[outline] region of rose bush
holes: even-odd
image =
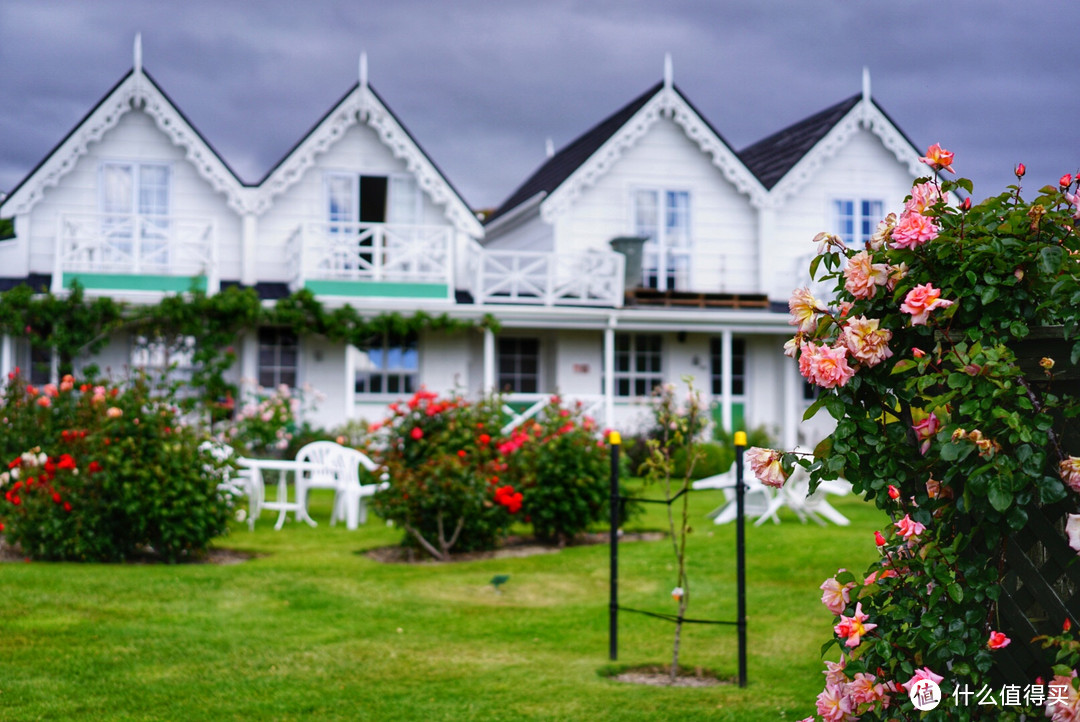
[[[168,562],[191,558],[204,552],[211,539],[225,532],[231,500],[218,493],[221,463],[199,448],[203,440],[193,428],[181,424],[176,408],[139,378],[126,388],[79,382],[66,375],[58,386],[33,387],[13,372],[0,399],[0,414],[7,428],[0,444],[7,469],[0,473],[0,519],[6,539],[35,559],[86,561],[120,561],[150,550]]]
[[[818,715],[827,720],[918,718],[906,691],[922,678],[940,682],[945,696],[958,689],[993,687],[996,661],[1011,641],[1001,628],[1011,623],[1000,607],[1009,537],[1026,530],[1049,504],[1078,505],[1072,476],[1080,455],[1080,438],[1065,432],[1080,412],[1076,388],[1062,379],[1080,360],[1080,212],[1071,174],[1025,201],[1019,181],[1006,192],[977,204],[960,196],[972,192],[971,182],[942,178],[952,167],[953,155],[935,145],[924,159],[934,174],[917,180],[900,216],[890,215],[863,248],[850,248],[833,235],[819,234],[820,249],[811,264],[811,276],[832,284],[836,298],[828,302],[801,288],[789,302],[797,333],[787,347],[805,378],[823,390],[806,417],[825,409],[836,421],[836,429],[809,457],[760,453],[753,459],[780,484],[796,462],[810,470],[812,491],[822,479],[847,478],[858,493],[888,513],[893,521],[874,538],[882,558],[863,574],[842,570],[823,585],[823,603],[835,617],[832,645],[840,647],[840,659],[827,664],[826,685],[817,702]],[[1017,719],[1021,714],[1075,715],[1077,705],[1063,703],[1045,710],[1027,703],[994,707],[994,719]],[[979,717],[981,707],[947,702],[929,716],[959,720]],[[1054,353],[1033,364],[1025,360],[1024,346],[1044,337]],[[1073,700],[1078,698],[1074,658],[1063,675]]]
[[[525,496],[524,511],[536,535],[540,540],[566,543],[587,530],[590,525],[605,520],[608,515],[610,492],[610,451],[598,434],[595,422],[582,414],[580,404],[565,409],[558,397],[552,397],[537,421],[519,432],[517,438],[522,440],[514,452],[506,456],[507,477],[519,485]],[[507,444],[516,445],[513,435]]]

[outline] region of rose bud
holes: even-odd
[[[1060,178],[1059,183],[1060,187],[1064,188],[1068,188],[1072,183],[1074,177],[1070,174],[1065,174]]]
[[[970,197],[965,197],[960,206],[962,211],[966,211],[970,210],[971,206],[971,201]]]
[[[880,531],[875,531],[874,535],[876,546],[881,547],[887,543]]]
[[[1014,170],[1014,174],[1019,178],[1023,177],[1026,173],[1026,168],[1023,163],[1019,163]]]

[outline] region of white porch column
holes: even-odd
[[[796,363],[785,356],[782,361],[784,420],[782,436],[783,450],[793,450],[798,442],[798,427],[801,420],[799,411],[801,396],[801,377],[798,372]]]
[[[344,376],[345,410],[345,414],[346,420],[351,420],[355,418],[356,414],[356,404],[355,375],[357,349],[348,343],[345,348],[345,372]]]
[[[11,336],[7,334],[3,334],[0,338],[0,383],[12,372],[14,365],[13,355],[14,356],[13,340]]]
[[[245,403],[254,396],[258,383],[258,330],[253,328],[245,332],[241,341],[241,376],[240,397],[237,401],[239,405]]]
[[[732,333],[730,329],[724,329],[721,335],[721,422],[725,431],[733,433],[732,392]]]
[[[248,213],[243,216],[242,225],[242,258],[241,285],[252,286],[257,282],[256,263],[257,243],[257,220],[253,214]]]
[[[615,362],[615,330],[616,318],[610,317],[608,327],[604,330],[603,343],[603,356],[604,362],[603,377],[605,425],[610,428],[615,428],[614,412],[615,382],[614,376]]]
[[[495,392],[495,339],[493,331],[489,328],[485,328],[483,340],[483,390],[485,394],[490,394]]]

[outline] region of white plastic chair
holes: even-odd
[[[360,523],[366,523],[367,511],[364,499],[371,496],[378,490],[386,487],[386,482],[362,485],[359,479],[359,468],[362,464],[369,472],[376,472],[381,468],[361,452],[329,441],[316,441],[305,446],[297,452],[296,461],[311,463],[314,468],[296,475],[296,495],[300,508],[298,516],[311,525],[317,525],[307,512],[307,493],[314,488],[332,489],[335,493],[331,522],[333,526],[340,519],[344,520],[348,529],[356,529]]]
[[[735,520],[737,516],[736,481],[736,471],[734,466],[727,472],[695,481],[691,487],[695,489],[723,489],[725,497],[725,504],[706,515],[717,524],[724,524]],[[747,517],[765,517],[775,497],[773,490],[760,482],[747,467],[744,471],[744,482],[747,486],[744,497],[744,512]],[[780,523],[773,513],[773,522]]]

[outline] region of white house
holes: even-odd
[[[505,391],[517,410],[540,405],[553,393],[581,400],[606,426],[634,427],[651,387],[693,376],[725,427],[769,425],[789,446],[798,442],[805,387],[781,346],[791,336],[785,299],[805,279],[813,235],[829,229],[857,244],[903,196],[920,170],[917,151],[871,98],[867,78],[862,92],[736,153],[675,86],[668,63],[664,79],[550,157],[482,224],[367,81],[366,62],[361,58],[359,80],[260,182],[245,185],[143,69],[137,42],[134,67],[0,204],[0,217],[14,219],[15,236],[0,241],[0,291],[25,282],[61,293],[76,279],[89,292],[146,303],[197,285],[212,293],[231,283],[255,288],[268,303],[298,288],[310,289],[327,306],[350,304],[364,313],[434,311],[469,320],[498,318],[500,331],[472,334],[422,333],[416,338],[387,338],[363,350],[267,327],[243,337],[233,380],[265,386],[308,383],[326,395],[313,421],[330,427],[351,418],[381,419],[386,405],[423,385],[433,390]],[[24,340],[5,336],[0,343],[0,372],[48,359],[48,349],[34,349]],[[114,369],[152,361],[128,338],[115,338],[95,362]],[[641,247],[641,270],[626,280],[626,256],[612,248]]]

